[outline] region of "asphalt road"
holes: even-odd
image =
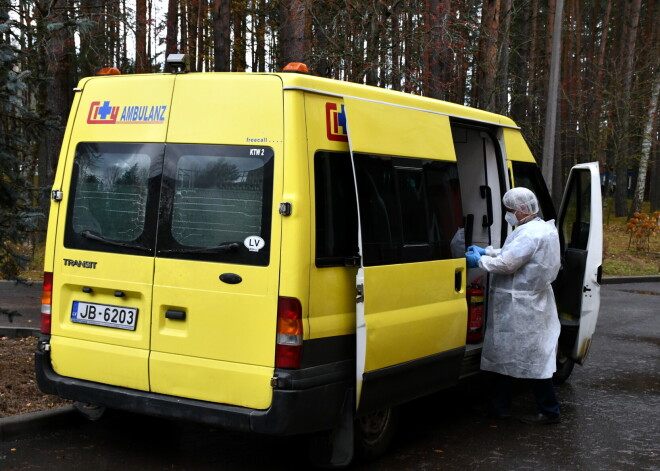
[[[351,469],[388,471],[421,470],[538,471],[561,470],[619,471],[660,470],[660,292],[660,283],[604,284],[599,323],[587,363],[584,367],[577,366],[568,382],[556,389],[562,408],[562,424],[530,427],[515,420],[502,421],[486,418],[472,411],[473,405],[482,400],[487,389],[487,381],[480,379],[404,406],[397,436],[388,454],[376,462],[366,465],[356,465]],[[227,432],[196,425],[115,412],[95,423],[78,420],[64,427],[24,438],[0,443],[0,469],[4,471],[31,470],[146,470],[308,470],[304,438],[275,438]],[[514,402],[514,415],[533,411],[532,393],[521,386]]]

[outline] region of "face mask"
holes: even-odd
[[[505,215],[505,219],[511,226],[515,226],[519,225],[519,221],[515,215],[515,213],[507,212]]]

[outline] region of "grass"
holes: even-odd
[[[644,245],[643,250],[638,250],[634,240],[631,243],[631,234],[627,230],[628,217],[615,217],[612,213],[614,202],[610,201],[608,213],[603,215],[603,277],[626,276],[660,275],[660,226],[648,240],[648,246]],[[649,214],[648,202],[642,210]]]

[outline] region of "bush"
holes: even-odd
[[[627,223],[627,233],[630,233],[628,248],[630,250],[632,245],[637,251],[650,251],[650,238],[656,236],[658,231],[658,217],[660,216],[660,212],[655,212],[653,216],[650,216],[644,213],[635,212]]]

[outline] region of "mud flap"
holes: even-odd
[[[354,455],[354,404],[355,392],[352,387],[346,391],[339,419],[334,429],[330,431],[314,435],[310,438],[309,449],[309,456],[310,460],[314,466],[327,469],[337,469],[346,467],[352,462]]]

